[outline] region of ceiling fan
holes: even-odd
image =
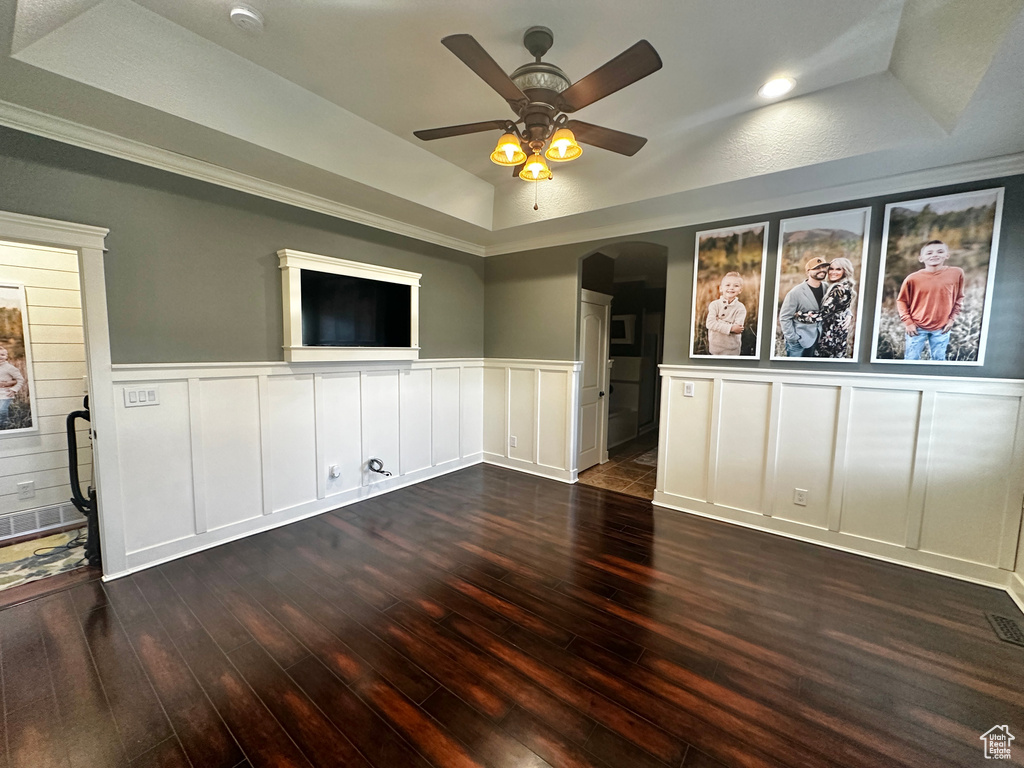
[[[646,138],[572,119],[569,115],[659,70],[663,66],[660,57],[648,41],[642,40],[574,84],[558,66],[540,60],[553,44],[553,33],[547,27],[533,26],[524,33],[523,44],[536,60],[519,67],[509,76],[470,34],[457,34],[443,38],[441,42],[505,100],[516,114],[517,120],[496,120],[415,131],[414,136],[427,141],[499,129],[505,131],[490,159],[500,165],[515,167],[513,173],[528,181],[537,181],[552,178],[541,154],[546,142],[552,141],[543,157],[558,162],[573,160],[583,152],[579,142],[631,157],[646,144]],[[526,144],[533,153],[528,157],[521,144]]]

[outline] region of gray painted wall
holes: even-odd
[[[825,206],[771,212],[735,220],[717,221],[617,239],[610,239],[488,258],[485,355],[499,357],[576,359],[577,290],[568,280],[584,257],[623,241],[643,241],[665,246],[668,250],[664,363],[770,369],[921,374],[1007,378],[1024,378],[1024,344],[1021,340],[1024,314],[1024,175],[849,201]],[[1005,187],[1004,205],[985,365],[942,367],[869,363],[885,204],[998,186]],[[772,310],[780,219],[867,206],[872,207],[870,244],[865,281],[864,312],[860,327],[862,340],[858,364],[767,360],[771,344]],[[689,359],[692,307],[694,240],[697,231],[766,220],[771,222],[760,327],[763,360]],[[515,316],[525,319],[517,324]]]
[[[576,333],[579,275],[579,249],[572,247],[490,257],[486,259],[485,326],[484,356],[498,358],[566,360],[576,360]]]
[[[276,250],[289,248],[423,273],[420,296],[421,358],[476,357],[483,355],[484,267],[482,259],[94,153],[0,127],[0,210],[110,228],[105,265],[112,361],[118,363],[245,361],[250,362],[283,360],[281,279]]]

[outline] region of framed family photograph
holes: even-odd
[[[768,221],[724,229],[703,231],[696,234],[692,327],[690,357],[739,357],[758,358],[760,354],[760,336],[758,332],[758,318],[763,296],[762,271],[768,243]]]
[[[870,220],[870,207],[782,220],[780,224],[774,311],[772,360],[800,358],[809,360],[857,362],[860,338],[858,328],[862,310],[864,267],[866,263]]]
[[[38,431],[38,421],[36,413],[30,344],[24,285],[10,283],[0,283],[0,437]]]
[[[872,356],[872,362],[982,366],[989,323],[1004,188],[996,188],[886,205]]]

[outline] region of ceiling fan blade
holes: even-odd
[[[579,142],[601,148],[628,156],[634,156],[647,142],[646,138],[576,120],[569,120],[565,125],[571,131]]]
[[[464,135],[496,129],[505,129],[510,121],[494,120],[481,122],[423,130],[413,131],[414,136],[425,141]]]
[[[560,93],[563,104],[563,111],[570,112],[580,109],[599,100],[653,73],[662,67],[662,61],[652,45],[647,40],[642,40]]]
[[[512,168],[513,178],[518,178],[520,173],[525,167],[526,163],[524,162]]]
[[[444,37],[441,42],[514,108],[516,104],[526,100],[526,96],[476,40],[470,34],[458,34]]]

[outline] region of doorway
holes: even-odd
[[[579,463],[579,482],[610,487],[607,482],[595,482],[601,470],[614,469],[618,460],[642,458],[641,464],[630,468],[633,481],[644,480],[633,490],[648,499],[653,496],[653,472],[657,463],[657,435],[659,426],[661,382],[658,367],[663,357],[667,267],[668,255],[666,246],[644,242],[626,242],[606,246],[581,261],[581,289],[611,295],[608,340],[605,355],[609,365],[607,382],[607,418],[603,444],[597,448],[602,458],[597,466]],[[580,356],[585,355],[581,334]]]
[[[83,517],[71,502],[71,479],[77,474],[83,494],[98,484],[91,439],[95,424],[73,419],[75,472],[71,472],[67,421],[68,413],[82,410],[89,382],[96,383],[95,370],[102,360],[109,382],[109,342],[107,338],[105,290],[102,284],[102,247],[106,230],[0,212],[0,359],[0,396],[0,606],[60,588],[50,581],[77,583],[102,576],[98,567],[83,575],[74,572],[85,563]],[[88,302],[95,314],[103,312],[97,328],[91,328],[85,309]],[[87,280],[93,284],[90,301]]]

